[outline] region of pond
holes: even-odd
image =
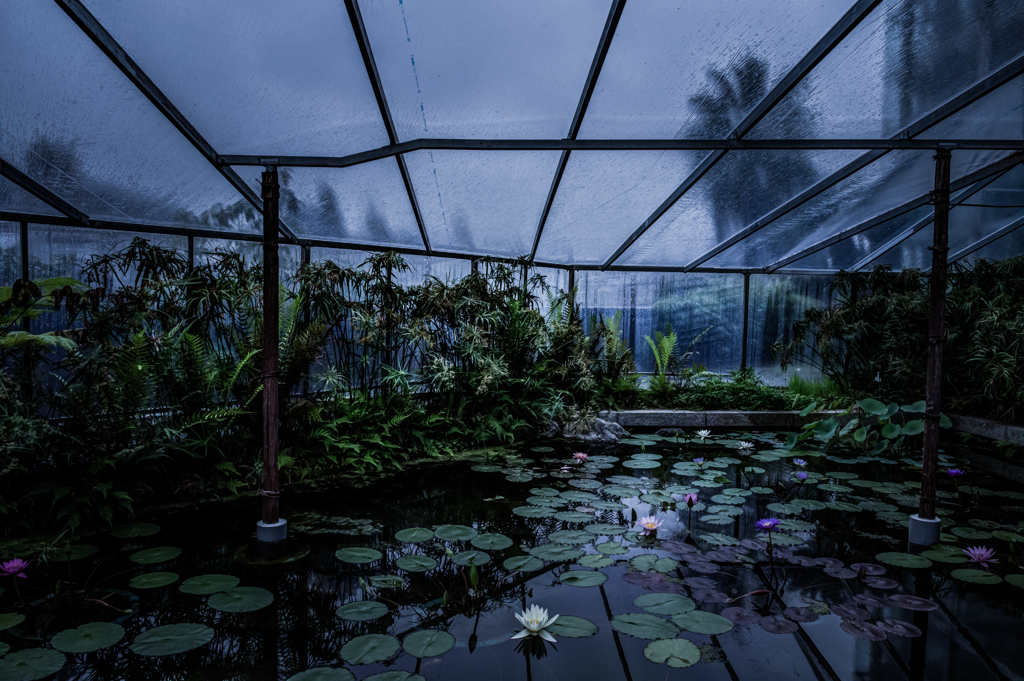
[[[939,504],[944,526],[941,543],[920,554],[907,553],[907,514],[916,511],[921,472],[914,461],[783,448],[784,434],[750,432],[685,439],[638,434],[618,445],[593,446],[554,441],[480,452],[457,463],[418,468],[362,490],[333,489],[281,498],[291,529],[286,548],[261,556],[254,550],[255,507],[250,499],[145,519],[71,544],[71,553],[28,565],[26,579],[0,577],[0,679],[255,679],[415,681],[421,679],[752,679],[1018,679],[1024,672],[1017,645],[1024,639],[1024,571],[1024,490],[972,470],[957,478],[944,473],[955,461],[943,454]],[[538,635],[514,636],[526,630],[515,617],[533,605],[558,618]],[[964,547],[992,547],[997,562],[969,562]]]

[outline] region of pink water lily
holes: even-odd
[[[646,537],[655,532],[663,525],[663,521],[653,516],[648,516],[639,519],[636,523],[643,528],[643,533]]]
[[[13,577],[27,578],[23,571],[29,566],[30,563],[22,559],[14,559],[0,564],[0,574]]]
[[[588,459],[588,455],[583,452],[576,452],[572,454],[573,459],[578,463],[585,463]]]
[[[687,493],[684,500],[688,508],[692,509],[694,505],[698,503],[698,495],[695,493]]]
[[[977,563],[983,567],[988,568],[989,563],[997,563],[1000,561],[995,558],[995,550],[987,547],[977,546],[963,549],[963,553],[967,556],[969,562]]]

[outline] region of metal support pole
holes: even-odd
[[[568,289],[567,293],[573,298],[573,302],[575,302],[575,297],[573,294],[573,290],[575,287],[575,268],[571,267],[568,270]]]
[[[30,279],[29,257],[28,236],[28,222],[22,221],[20,224],[20,232],[19,236],[20,246],[21,272],[21,279],[27,283]],[[30,332],[31,321],[28,315],[23,315],[22,322],[22,329],[26,332]]]
[[[278,473],[278,435],[279,407],[278,394],[279,372],[279,221],[279,206],[280,188],[276,166],[268,165],[262,175],[263,229],[263,366],[263,490],[262,523],[257,523],[257,540],[275,541],[286,538],[286,522],[280,519]]]
[[[949,190],[950,180],[951,152],[947,149],[939,149],[936,154],[935,185],[933,196],[935,207],[934,232],[932,251],[932,268],[930,286],[930,313],[929,318],[925,423],[922,468],[922,482],[918,516],[921,521],[935,521],[937,458],[939,433],[942,368],[942,347],[944,336],[944,313],[946,289],[948,239]]]
[[[189,235],[187,238],[188,262],[189,270],[195,269],[195,254],[194,235]]]
[[[740,370],[747,368],[747,364],[748,348],[747,350],[748,338],[749,306],[749,296],[750,274],[744,272],[743,279],[743,314],[742,327],[741,350],[741,357]]]

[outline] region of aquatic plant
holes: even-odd
[[[649,536],[657,531],[663,524],[663,520],[658,519],[656,516],[648,516],[640,518],[636,523],[643,528],[643,533],[645,536]]]
[[[751,450],[755,447],[754,443],[747,441],[738,441],[738,448],[741,450]]]
[[[516,619],[523,625],[524,629],[510,638],[515,639],[525,638],[529,636],[538,636],[544,640],[553,643],[557,640],[545,630],[559,618],[557,614],[549,618],[547,609],[542,608],[535,604],[525,610],[520,614],[515,615]]]
[[[995,550],[987,547],[977,546],[963,549],[963,553],[967,556],[968,561],[975,563],[987,569],[990,563],[992,564],[1000,562],[995,557]]]
[[[803,459],[798,458],[794,458],[793,460],[793,464],[799,466],[804,467],[802,466],[807,466],[807,461]]]
[[[711,436],[711,430],[702,429],[697,431],[696,434],[702,441]]]
[[[801,484],[805,482],[808,478],[808,473],[804,471],[799,471],[794,475]]]
[[[12,577],[27,578],[23,571],[29,566],[30,562],[20,559],[14,559],[0,564],[0,572],[2,575]]]
[[[576,463],[585,463],[588,458],[588,454],[581,452],[575,452],[572,456]]]

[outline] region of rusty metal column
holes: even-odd
[[[919,510],[916,518],[912,515],[910,538],[912,543],[929,545],[939,540],[941,524],[935,516],[936,484],[942,376],[942,354],[944,335],[944,313],[946,289],[951,152],[947,149],[938,149],[935,156],[935,187],[932,196],[935,208],[933,229],[932,266],[930,285],[930,309],[928,327],[928,342],[925,425],[922,464],[922,481]]]
[[[741,357],[740,370],[745,369],[747,365],[748,348],[747,350],[748,338],[749,306],[749,295],[750,273],[743,273],[743,311],[741,341]]]
[[[20,224],[19,240],[21,265],[21,279],[27,283],[30,279],[29,253],[28,236],[28,223],[23,220]],[[31,319],[27,314],[22,317],[22,330],[29,333],[31,329]]]
[[[278,393],[279,373],[279,204],[280,191],[277,168],[268,164],[262,175],[263,225],[263,387],[263,431],[262,435],[263,457],[262,522],[257,524],[257,540],[262,541],[277,541],[286,538],[286,521],[280,520],[279,509],[278,460],[279,439],[278,435],[279,409]]]

